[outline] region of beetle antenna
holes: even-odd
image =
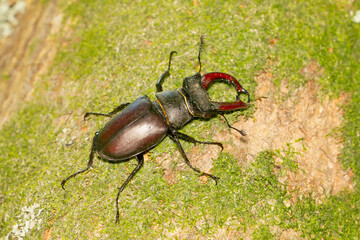
[[[173,54],[177,54],[177,52],[175,51],[171,51],[169,60],[168,67],[167,71],[170,72],[171,61],[172,59]]]
[[[204,37],[203,34],[200,38],[200,43],[198,56],[199,66],[199,71],[198,71],[200,74],[201,70],[201,61],[200,57],[202,49],[202,47],[204,44]]]
[[[230,125],[230,124],[226,118],[224,114],[219,114],[225,119],[227,126],[228,124],[228,127],[235,130],[241,134],[242,136],[246,136],[247,135],[245,131],[244,130],[240,130]]]
[[[176,51],[172,51],[170,54],[168,65],[168,69],[161,75],[156,84],[157,92],[162,92],[163,90],[162,85],[166,77],[167,78],[170,74],[170,70],[171,62],[173,54],[177,54],[177,52]]]

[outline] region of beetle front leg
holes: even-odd
[[[203,175],[207,176],[211,178],[215,181],[216,185],[217,185],[218,182],[217,181],[219,178],[213,175],[203,172],[196,168],[192,166],[188,158],[187,157],[185,152],[179,140],[178,135],[182,135],[180,133],[174,129],[170,129],[170,131],[172,138],[176,143],[182,156],[184,159],[186,164],[193,170],[198,173],[200,173],[201,177]],[[196,141],[195,138],[194,140]]]
[[[89,160],[86,168],[75,173],[65,178],[61,183],[62,188],[65,190],[64,186],[67,181],[71,178],[75,177],[77,175],[86,171],[92,167],[93,163],[94,153],[95,155],[96,150],[97,140],[97,136],[98,132],[96,132],[94,137],[93,140],[93,141],[90,154],[89,156]]]
[[[166,77],[170,76],[170,67],[171,63],[172,55],[176,53],[177,55],[177,52],[176,51],[172,51],[170,54],[168,66],[168,69],[161,75],[156,84],[157,92],[162,92],[163,90],[162,85]]]
[[[131,173],[126,180],[119,189],[118,194],[117,192],[116,205],[116,219],[115,223],[118,223],[119,221],[119,211],[118,202],[120,194],[131,180],[137,173],[141,168],[143,165],[144,161],[143,154],[140,154],[136,156],[137,162],[138,160],[138,164],[136,167]]]
[[[112,110],[111,112],[107,113],[101,113],[89,112],[85,113],[84,117],[84,121],[86,121],[87,117],[91,116],[89,115],[102,116],[111,117],[122,110],[127,107],[130,103],[125,103],[123,104],[122,104]]]

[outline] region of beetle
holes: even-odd
[[[249,92],[244,89],[234,77],[228,74],[219,72],[214,72],[201,75],[201,62],[200,57],[204,40],[203,35],[200,39],[200,44],[198,56],[199,70],[195,75],[184,78],[182,87],[174,90],[163,91],[162,85],[164,81],[170,74],[170,67],[172,58],[176,51],[171,51],[167,70],[161,75],[156,84],[157,93],[155,95],[156,99],[152,102],[147,95],[138,98],[132,103],[121,104],[110,112],[106,113],[87,112],[84,116],[84,122],[90,115],[112,117],[101,130],[96,132],[93,139],[87,167],[65,178],[61,183],[63,190],[67,181],[77,175],[86,171],[92,167],[95,154],[105,160],[112,162],[125,162],[135,157],[138,163],[136,167],[121,186],[118,191],[116,199],[116,222],[119,222],[119,211],[118,202],[120,194],[131,180],[143,166],[144,162],[143,153],[159,144],[167,135],[174,140],[185,162],[191,169],[200,174],[210,177],[217,183],[218,177],[201,171],[197,168],[192,166],[180,142],[180,139],[193,143],[210,144],[216,145],[223,149],[223,145],[218,142],[196,140],[192,137],[178,131],[181,128],[195,118],[209,119],[220,113],[225,119],[228,127],[234,129],[245,137],[246,133],[231,126],[223,114],[225,112],[249,108],[250,96]],[[208,94],[207,90],[212,83],[219,80],[225,82],[234,86],[237,92],[237,97],[235,102],[216,102],[211,100]],[[243,102],[240,98],[241,93],[247,95],[247,103]]]

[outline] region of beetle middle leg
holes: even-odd
[[[143,154],[140,154],[136,156],[137,162],[138,160],[138,164],[136,167],[131,173],[126,180],[119,189],[118,194],[117,192],[116,205],[116,221],[114,222],[118,223],[119,219],[119,211],[118,202],[120,194],[131,180],[137,173],[141,168],[143,165],[144,161]]]
[[[182,156],[184,159],[186,164],[193,170],[198,173],[200,173],[201,176],[204,175],[209,177],[213,179],[217,185],[218,182],[217,181],[219,178],[213,175],[201,171],[197,168],[191,165],[191,164],[188,158],[187,157],[185,152],[179,140],[179,136],[181,138],[185,136],[189,138],[190,139],[192,139],[196,142],[198,142],[208,144],[214,144],[218,145],[218,143],[212,142],[202,142],[198,141],[191,137],[184,134],[180,133],[174,129],[170,129],[171,136],[172,138],[176,143]],[[193,140],[189,141],[191,142]]]
[[[192,137],[180,132],[176,131],[176,135],[180,138],[184,140],[195,144],[197,143],[206,144],[210,144],[219,146],[221,149],[221,150],[225,149],[223,148],[223,144],[219,142],[200,141],[195,139]]]
[[[100,113],[90,112],[86,112],[84,116],[84,120],[85,122],[87,118],[92,115],[98,116],[102,116],[111,117],[122,110],[127,107],[130,103],[127,102],[127,103],[122,104],[113,109],[111,112],[107,113]]]

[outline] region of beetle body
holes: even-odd
[[[148,96],[143,96],[137,99],[131,104],[126,103],[119,106],[109,113],[106,114],[89,112],[85,114],[84,119],[91,115],[98,115],[112,117],[100,131],[96,132],[93,141],[89,158],[88,166],[84,169],[73,174],[64,179],[61,184],[63,188],[66,182],[71,178],[89,169],[93,164],[93,160],[96,153],[103,159],[114,162],[125,162],[136,156],[138,164],[119,189],[116,200],[116,221],[119,221],[119,212],[118,203],[119,195],[144,164],[143,153],[157,145],[167,136],[174,140],[186,164],[193,170],[201,174],[212,178],[217,183],[218,178],[208,173],[203,172],[191,165],[179,140],[180,139],[194,143],[211,144],[217,145],[223,148],[222,144],[217,142],[199,141],[185,134],[177,131],[194,118],[210,118],[220,113],[225,119],[229,127],[236,130],[243,135],[246,133],[230,126],[222,112],[231,111],[248,108],[250,99],[249,94],[238,82],[234,77],[228,74],[216,72],[200,75],[201,66],[200,55],[203,42],[203,38],[201,38],[200,48],[198,56],[200,67],[199,72],[192,76],[184,78],[182,86],[178,89],[165,91],[162,90],[162,84],[165,78],[169,76],[171,58],[175,51],[170,53],[169,65],[167,70],[160,77],[156,85],[158,91],[155,95],[155,101],[151,101]],[[223,80],[234,86],[237,91],[237,99],[233,102],[213,102],[208,95],[207,90],[211,84],[218,80]],[[247,104],[240,100],[240,94],[246,94],[248,98]]]
[[[167,124],[163,116],[158,113],[153,104],[147,96],[143,96],[137,99],[121,112],[117,114],[98,132],[96,140],[96,150],[100,157],[110,161],[122,161],[133,157],[147,150],[156,145],[165,137],[168,130]]]
[[[152,148],[162,141],[167,134],[169,127],[173,129],[179,129],[189,122],[195,117],[204,118],[209,118],[214,114],[218,113],[220,103],[216,103],[210,100],[206,91],[203,86],[207,76],[221,73],[212,73],[202,76],[198,74],[184,79],[182,88],[160,92],[156,94],[156,101],[151,102],[147,96],[143,96],[137,99],[121,112],[117,114],[98,132],[96,140],[96,150],[100,157],[110,161],[122,161],[131,158]],[[239,107],[248,107],[245,103]],[[225,74],[228,79],[230,75]]]

